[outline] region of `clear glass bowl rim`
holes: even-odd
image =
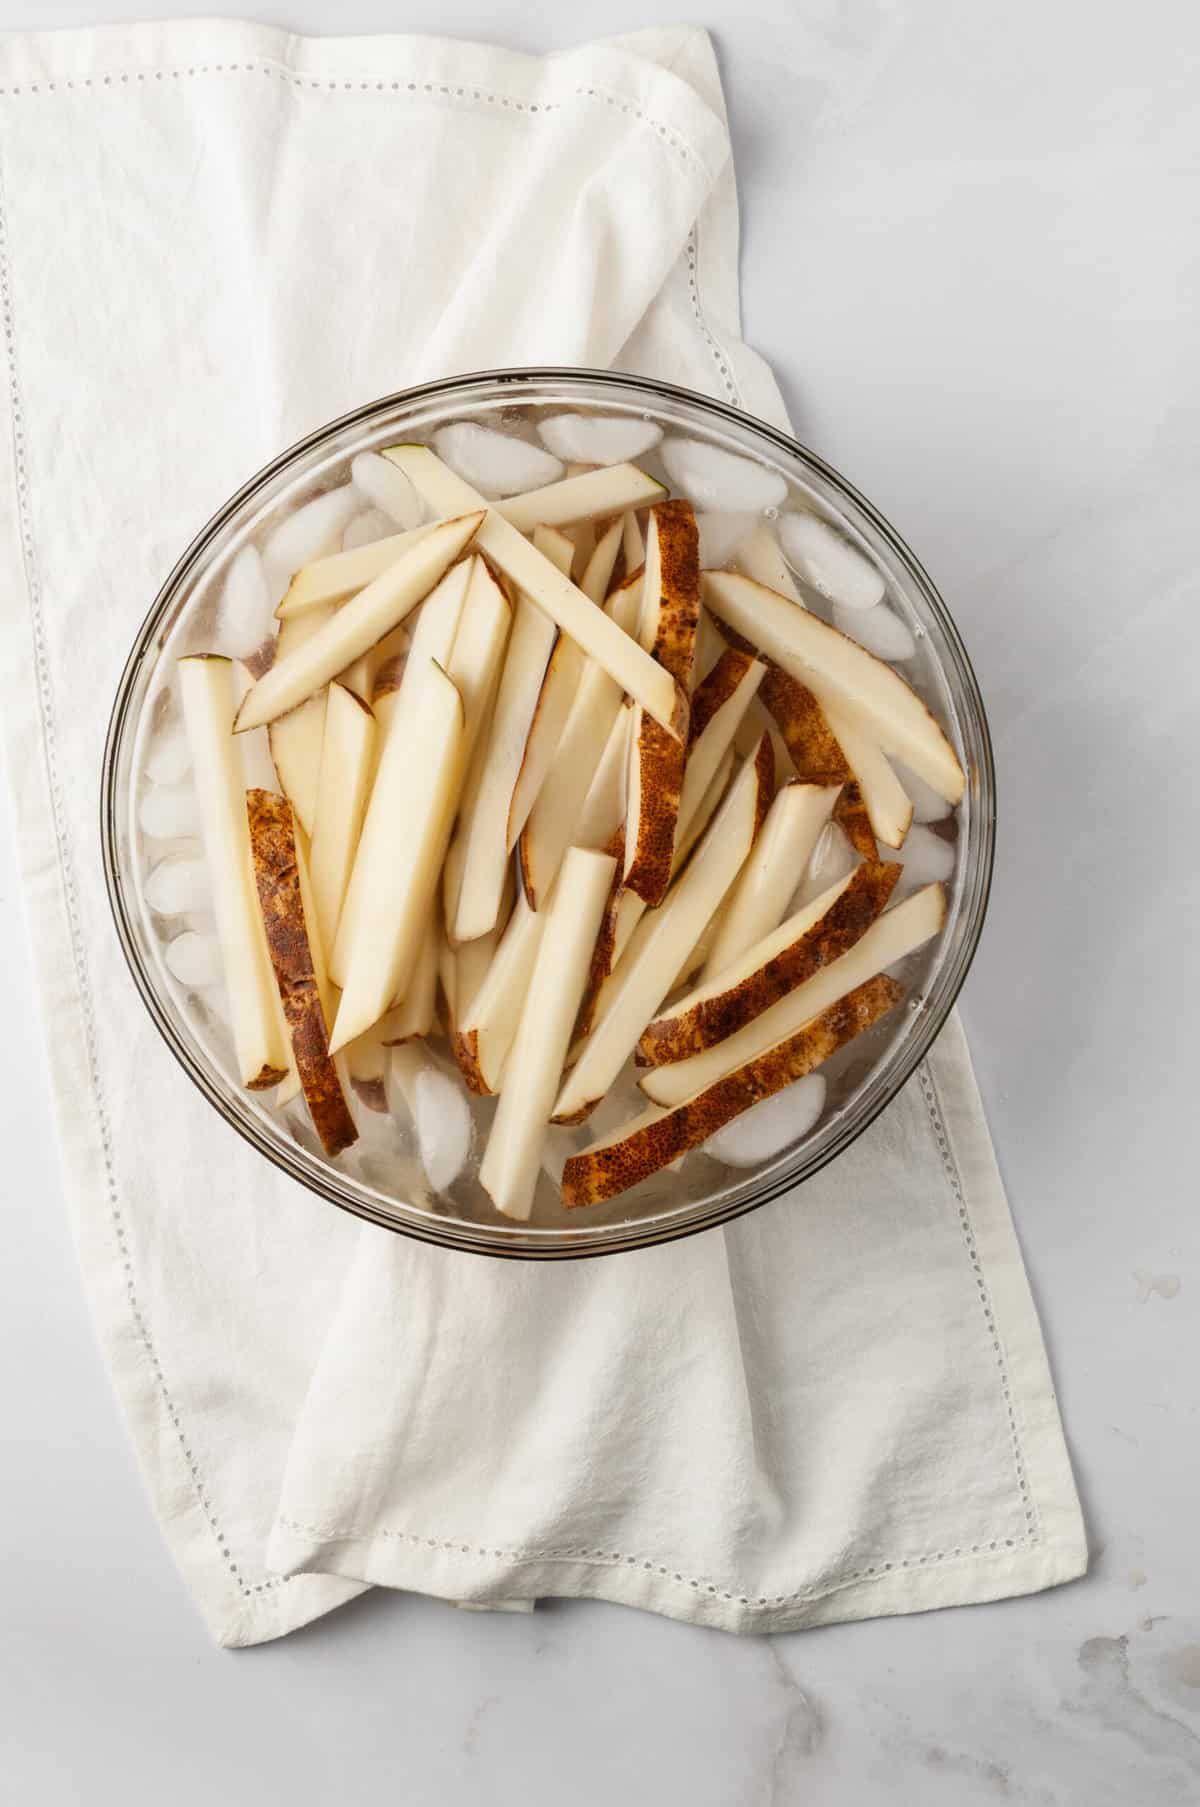
[[[888,520],[839,471],[793,436],[730,404],[660,379],[583,367],[523,366],[465,373],[410,387],[374,400],[320,426],[260,468],[211,517],[180,556],[152,603],[123,668],[107,731],[100,785],[100,830],[105,885],[121,949],[148,1014],[176,1060],[226,1122],[278,1169],[355,1217],[435,1246],[502,1259],[546,1260],[587,1259],[656,1246],[726,1224],[797,1187],[843,1153],[889,1105],[930,1050],[957,1000],[982,934],[992,882],[996,819],[994,758],[987,715],[972,664],[949,609],[922,564]],[[164,1004],[139,953],[118,852],[118,760],[137,676],[161,624],[199,559],[241,508],[295,462],[355,427],[367,428],[381,415],[489,384],[519,388],[542,383],[591,390],[607,388],[627,403],[632,392],[658,396],[759,435],[788,457],[807,465],[869,520],[921,594],[954,656],[962,710],[971,717],[977,738],[979,798],[972,820],[976,868],[959,945],[949,969],[939,976],[939,997],[907,1039],[885,1089],[815,1158],[776,1165],[760,1186],[741,1196],[696,1208],[681,1222],[609,1225],[603,1242],[506,1245],[478,1232],[478,1225],[429,1215],[423,1223],[399,1220],[339,1186],[336,1169],[318,1165],[298,1146],[293,1150],[267,1141],[251,1120],[233,1114]]]

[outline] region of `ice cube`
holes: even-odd
[[[889,863],[899,863],[903,871],[890,900],[894,903],[930,883],[948,881],[953,874],[955,862],[955,845],[926,826],[914,824],[909,830],[902,847],[896,850],[880,845],[880,858]]]
[[[142,796],[138,812],[139,822],[145,833],[154,839],[167,840],[190,838],[198,835],[200,828],[199,811],[194,787],[187,781],[174,785],[150,785]]]
[[[205,988],[218,984],[222,976],[222,970],[219,943],[214,935],[187,930],[168,943],[165,956],[168,967],[177,981],[190,988]]]
[[[348,551],[393,535],[396,531],[395,523],[388,515],[377,509],[371,508],[356,516],[347,527],[342,538],[342,551]]]
[[[144,893],[147,904],[156,914],[177,915],[208,908],[211,902],[211,891],[206,867],[202,860],[189,858],[168,858],[158,862],[146,879]]]
[[[888,606],[882,603],[866,611],[835,604],[833,608],[833,625],[841,632],[857,642],[880,659],[891,661],[904,661],[913,657],[916,651],[915,639],[908,625]]]
[[[825,1105],[826,1083],[824,1075],[815,1073],[806,1076],[759,1102],[727,1124],[702,1144],[702,1152],[725,1164],[741,1168],[757,1167],[774,1159],[790,1144],[807,1135],[819,1120]]]
[[[830,821],[822,828],[803,878],[788,906],[788,914],[805,907],[824,891],[854,871],[859,862],[859,857],[839,823]]]
[[[609,465],[635,459],[657,445],[662,437],[662,429],[653,422],[631,416],[613,417],[585,414],[563,414],[542,419],[538,427],[540,437],[551,452],[564,461],[589,465]]]
[[[190,752],[182,723],[174,723],[156,736],[147,755],[144,770],[153,783],[160,785],[175,785],[190,771]]]
[[[438,429],[434,436],[434,445],[439,456],[467,482],[487,497],[500,498],[517,494],[555,482],[563,475],[563,464],[557,457],[526,441],[470,421],[450,423]]]
[[[849,609],[869,610],[880,602],[885,594],[885,579],[871,561],[825,521],[807,511],[783,515],[779,522],[779,534],[785,555],[793,568],[819,593]]]
[[[892,760],[896,773],[913,806],[913,822],[924,824],[945,819],[952,813],[952,805],[900,760]]]
[[[208,650],[233,658],[245,658],[261,641],[271,626],[273,599],[263,560],[255,547],[247,545],[240,550],[229,566],[217,611],[215,630]]]
[[[662,458],[672,482],[680,492],[699,508],[730,512],[758,512],[776,506],[786,498],[787,481],[779,474],[749,459],[699,441],[671,437],[662,443]]]
[[[404,472],[389,460],[375,452],[364,452],[354,457],[351,467],[352,481],[363,497],[392,524],[386,531],[409,530],[419,525],[423,517],[422,505],[412,484]]]
[[[263,546],[263,557],[269,579],[289,578],[304,565],[338,550],[344,530],[361,505],[360,495],[353,484],[345,484],[315,497],[286,517],[273,529]]]
[[[467,1099],[460,1084],[440,1069],[431,1065],[415,1075],[413,1113],[421,1162],[431,1186],[435,1192],[445,1192],[466,1167],[472,1143],[472,1119]]]
[[[743,511],[714,510],[699,514],[697,518],[699,533],[699,561],[702,569],[717,569],[725,566],[734,558],[756,525],[757,516]]]

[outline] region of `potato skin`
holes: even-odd
[[[296,851],[294,817],[291,802],[273,793],[256,789],[248,791],[246,799],[254,873],[267,943],[305,1101],[326,1154],[333,1157],[356,1141],[358,1136],[329,1047],[328,1030],[317,985],[305,921]]]
[[[638,1065],[663,1065],[686,1059],[724,1040],[851,949],[884,910],[902,870],[897,863],[877,863],[860,866],[824,916],[792,944],[734,986],[700,1002],[682,1014],[661,1016],[647,1026],[638,1043]]]
[[[691,504],[680,499],[657,503],[650,511],[660,547],[661,593],[652,654],[676,682],[676,706],[670,732],[642,710],[639,716],[635,754],[640,772],[638,820],[627,825],[634,844],[624,883],[649,905],[660,903],[669,884],[689,733],[689,690],[700,611],[700,582],[698,532]]]
[[[701,1143],[741,1113],[817,1068],[848,1042],[893,1008],[904,993],[902,987],[884,974],[855,989],[792,1036],[686,1102],[625,1137],[581,1152],[568,1160],[563,1170],[562,1191],[564,1205],[572,1208],[603,1202],[630,1188]]]

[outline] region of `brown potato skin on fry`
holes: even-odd
[[[831,819],[841,827],[856,852],[866,861],[871,862],[878,860],[878,846],[858,780],[851,779],[845,785],[834,806]]]
[[[845,787],[834,808],[833,818],[842,828],[861,859],[878,861],[878,847],[859,784],[816,698],[809,689],[761,654],[767,672],[759,687],[759,697],[779,729],[800,779],[822,785],[841,784]]]
[[[901,871],[899,864],[881,863],[860,866],[824,917],[796,942],[733,988],[701,1002],[681,1016],[664,1016],[649,1024],[638,1042],[638,1065],[663,1065],[682,1060],[719,1043],[852,948],[885,908]]]
[[[775,765],[775,752],[768,734],[764,732],[760,738],[754,757],[757,783],[755,814],[751,842],[751,847],[761,831],[775,793],[776,770]]]
[[[676,825],[688,745],[690,683],[700,611],[699,536],[691,503],[679,499],[656,504],[651,511],[657,529],[661,571],[661,599],[652,654],[676,682],[676,704],[670,731],[642,711],[636,755],[640,768],[640,806],[638,822],[630,825],[637,850],[623,882],[649,905],[660,903],[670,881]]]
[[[563,1204],[572,1208],[605,1201],[630,1188],[701,1143],[744,1111],[819,1067],[839,1049],[893,1008],[904,993],[901,986],[883,974],[861,985],[786,1040],[623,1141],[575,1155],[565,1164],[562,1182]]]
[[[332,1157],[356,1141],[358,1133],[328,1047],[328,1032],[315,978],[305,922],[296,855],[294,816],[288,800],[264,790],[249,790],[246,799],[255,879],[268,946],[305,1100],[325,1152]]]
[[[778,726],[800,778],[807,782],[829,785],[848,781],[852,776],[851,769],[817,699],[805,686],[765,658],[766,674],[759,687],[759,697]]]
[[[478,1060],[478,1030],[462,1032],[455,1030],[450,1037],[451,1049],[463,1080],[469,1090],[476,1096],[491,1096],[492,1090],[485,1080]]]
[[[689,730],[689,747],[693,745],[716,714],[731,698],[746,675],[756,662],[753,654],[731,646],[722,655],[697,687],[692,697]]]

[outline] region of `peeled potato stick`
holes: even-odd
[[[607,516],[660,499],[665,495],[665,486],[630,462],[586,471],[532,491],[508,498],[495,504],[496,512],[520,532],[529,533],[539,524],[562,526],[598,516]]]
[[[619,683],[662,724],[681,737],[686,731],[686,715],[681,716],[676,688],[668,673],[574,586],[501,514],[490,508],[476,540],[479,548],[566,633],[571,636],[585,654],[602,662]],[[447,468],[428,447],[408,445],[392,448],[386,453],[409,477],[426,504],[439,511],[460,505],[476,510],[485,500]]]
[[[477,532],[485,516],[478,510],[439,526],[417,540],[387,571],[330,616],[313,636],[284,657],[279,657],[245,697],[235,723],[235,732],[242,732],[284,715],[312,695],[390,632],[431,590]]]
[[[554,1120],[564,1122],[582,1121],[607,1092],[670,987],[685,951],[694,944],[728,891],[751,848],[765,816],[770,796],[762,761],[745,764],[694,855],[662,905],[646,913],[597,998],[594,1024],[554,1105]]]
[[[582,992],[597,927],[616,864],[611,856],[572,847],[566,855],[546,915],[546,924],[524,1002],[497,1109],[480,1169],[479,1180],[501,1214],[521,1220],[529,1218],[541,1162],[542,1146]]]
[[[374,761],[375,722],[371,711],[354,693],[335,682],[329,689],[310,856],[310,870],[315,902],[318,933],[324,948],[332,948],[363,822]]]
[[[840,788],[789,780],[776,793],[761,834],[737,881],[727,909],[707,953],[703,977],[708,981],[781,923],[792,896],[802,880],[820,834],[838,798]]]
[[[428,914],[435,897],[461,785],[465,728],[460,694],[441,667],[430,661],[413,673],[410,658],[411,702],[398,716],[384,752],[358,850],[339,935],[335,976],[340,972],[343,990],[332,1040],[335,1052],[378,1020],[409,981]],[[352,908],[356,889],[363,899],[356,913]]]
[[[283,1079],[290,1065],[290,1050],[257,899],[239,749],[231,734],[233,715],[233,669],[231,660],[214,657],[182,658],[178,670],[185,725],[200,809],[202,831],[230,1011],[237,1068],[241,1084],[255,1090],[274,1086]]]

